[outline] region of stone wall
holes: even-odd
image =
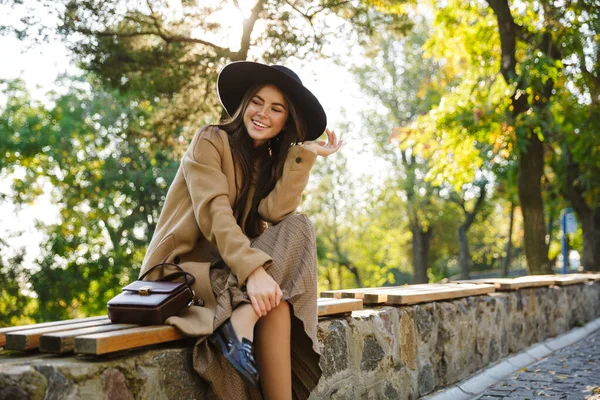
[[[323,377],[310,399],[414,399],[459,381],[499,359],[600,316],[600,282],[561,287],[535,288],[410,306],[369,308],[347,317],[321,320],[318,327],[318,336],[321,344]],[[191,368],[191,347],[193,342],[106,357],[97,358],[7,354],[0,355],[0,399],[201,399],[206,397],[206,388]]]

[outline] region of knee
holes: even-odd
[[[285,223],[288,224],[293,225],[297,228],[301,228],[301,230],[309,232],[314,232],[314,226],[312,222],[307,215],[303,214],[293,213],[286,217],[281,223]]]
[[[289,318],[290,314],[290,306],[288,302],[284,300],[282,300],[279,305],[267,312],[266,316],[261,318],[259,321],[266,319],[271,321]]]

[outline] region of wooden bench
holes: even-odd
[[[417,303],[434,301],[455,299],[470,296],[493,293],[495,290],[494,285],[485,283],[466,283],[462,284],[454,283],[439,283],[435,284],[423,284],[388,287],[364,288],[324,291],[319,295],[322,297],[337,298],[341,299],[348,298],[361,299],[366,304],[408,305]]]
[[[169,325],[147,326],[142,326],[131,324],[114,324],[105,316],[94,317],[5,328],[0,328],[0,346],[10,350],[24,351],[37,349],[42,352],[55,353],[63,353],[74,352],[80,354],[86,354],[99,355],[151,345],[169,342],[186,338],[175,328]],[[342,299],[318,298],[318,317],[326,317],[343,314],[362,309],[362,301],[358,299]]]

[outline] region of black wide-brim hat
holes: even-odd
[[[252,86],[256,84],[268,83],[276,86],[288,96],[291,97],[306,123],[307,129],[305,140],[315,140],[324,132],[327,122],[325,111],[318,100],[303,84],[297,74],[287,67],[276,65],[270,66],[254,62],[241,61],[228,64],[220,72],[217,83],[218,95],[221,103],[231,117],[240,105],[246,91]]]

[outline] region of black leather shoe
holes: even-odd
[[[240,342],[230,321],[228,318],[209,338],[210,342],[217,348],[238,372],[250,385],[254,386],[258,385],[259,375],[253,355],[253,343],[245,338]]]

